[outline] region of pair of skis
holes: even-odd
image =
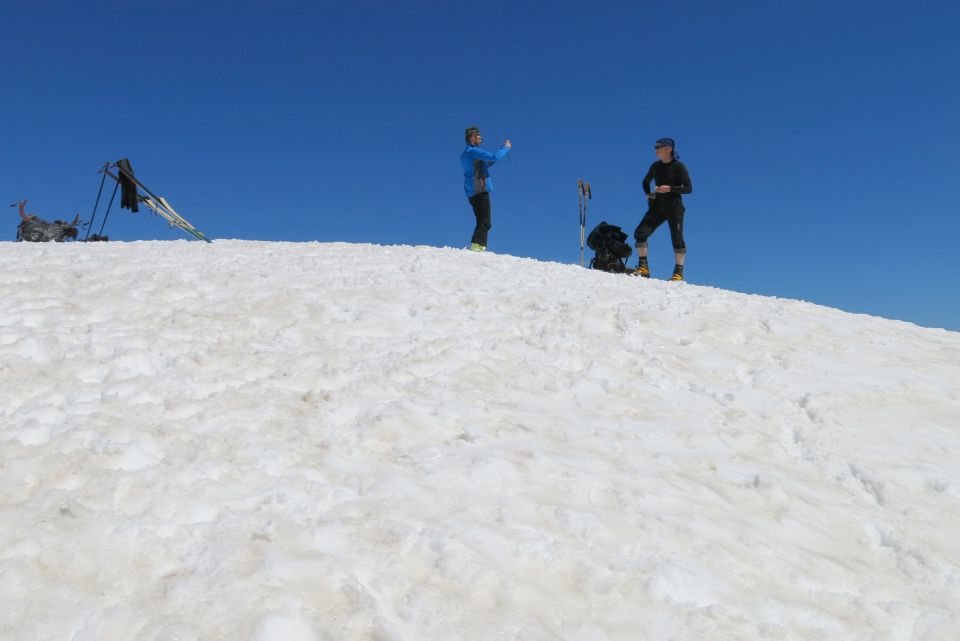
[[[129,164],[125,166],[118,161],[117,163],[107,163],[97,172],[104,175],[101,185],[101,194],[103,187],[103,180],[109,177],[117,183],[114,189],[114,193],[110,200],[104,220],[101,226],[101,234],[118,188],[121,183],[121,178],[128,180],[138,190],[135,195],[138,203],[145,205],[154,213],[165,219],[170,226],[181,230],[197,239],[209,243],[211,242],[207,237],[172,208],[165,198],[154,194],[128,170]],[[91,220],[91,225],[96,215],[96,211],[100,198],[99,192]],[[117,174],[112,173],[109,169],[117,169]],[[141,190],[145,195],[139,194]]]
[[[589,182],[585,182],[581,179],[578,179],[579,212],[580,232],[580,266],[584,268],[584,253],[585,233],[587,202],[592,199],[592,194]]]

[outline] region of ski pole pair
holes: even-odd
[[[581,179],[578,179],[579,212],[580,232],[580,266],[584,267],[584,248],[587,202],[588,200],[592,199],[592,194],[589,182],[585,182]]]

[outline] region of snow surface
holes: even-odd
[[[340,244],[177,241],[93,244],[0,244],[0,639],[21,641],[630,640],[876,640],[957,641],[960,633],[960,334],[784,300],[463,250]]]

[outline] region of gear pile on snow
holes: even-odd
[[[77,225],[80,219],[79,213],[71,223],[58,219],[51,222],[44,220],[33,214],[26,214],[25,207],[27,200],[11,205],[18,207],[21,220],[18,226],[16,238],[17,241],[39,242],[61,242],[76,239],[78,235]]]
[[[587,243],[590,249],[594,250],[595,255],[589,264],[591,268],[610,272],[623,273],[627,271],[626,260],[632,253],[632,248],[625,242],[628,237],[618,226],[608,224],[604,221],[597,225],[590,233],[587,239]]]
[[[210,242],[205,235],[174,210],[167,200],[161,196],[157,196],[135,177],[130,161],[125,158],[113,163],[106,163],[99,171],[103,176],[88,230],[88,234],[94,223],[106,178],[111,178],[116,183],[105,213],[99,234],[101,236],[118,188],[121,190],[121,207],[135,213],[139,211],[139,204],[143,204],[155,214],[165,219],[171,227],[177,228],[199,240]],[[116,174],[110,170],[116,170]]]
[[[594,228],[586,238],[586,245],[596,253],[589,263],[589,268],[616,273],[627,273],[626,259],[632,255],[632,248],[626,243],[627,235],[621,228],[603,221]],[[584,247],[586,216],[588,201],[592,199],[592,191],[589,183],[580,179],[578,183],[580,235],[580,265],[584,264]]]
[[[114,163],[107,163],[97,172],[103,175],[91,218],[88,222],[81,221],[79,213],[70,224],[63,220],[56,220],[51,223],[25,211],[26,199],[11,206],[18,206],[21,220],[17,230],[16,241],[41,242],[79,240],[88,242],[109,240],[103,231],[118,190],[121,191],[120,206],[134,213],[139,212],[139,205],[144,205],[155,214],[165,219],[171,227],[175,227],[197,239],[210,242],[205,235],[174,210],[167,200],[151,191],[136,178],[129,160],[124,158]],[[105,182],[108,177],[116,183],[106,208],[98,233],[91,234],[96,218],[104,188]],[[79,238],[78,225],[87,229],[84,238]]]

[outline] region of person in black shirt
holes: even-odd
[[[675,254],[676,262],[671,280],[682,281],[686,247],[683,236],[683,224],[685,209],[681,195],[692,193],[692,185],[688,171],[675,152],[675,141],[670,138],[659,138],[655,144],[655,150],[658,160],[652,164],[643,180],[643,190],[647,196],[649,208],[634,233],[639,260],[638,265],[632,274],[650,278],[648,262],[648,238],[662,223],[669,222],[671,239]],[[652,193],[650,188],[651,180],[656,185]]]

